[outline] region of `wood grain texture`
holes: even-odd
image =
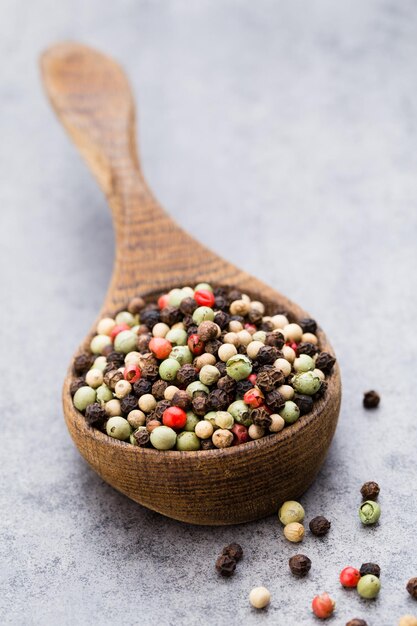
[[[113,60],[81,44],[67,43],[54,46],[42,55],[41,66],[45,88],[56,113],[86,161],[106,196],[112,211],[116,242],[114,271],[100,315],[112,314],[124,307],[131,296],[140,295],[148,297],[174,287],[208,281],[215,285],[232,285],[267,303],[278,305],[296,317],[306,317],[307,313],[280,293],[226,261],[199,243],[175,223],[160,206],[146,184],[137,155],[134,100],[125,74]],[[229,449],[192,452],[164,452],[136,447],[113,439],[87,425],[83,415],[74,408],[69,390],[72,373],[70,368],[63,387],[63,408],[68,429],[81,454],[105,481],[140,504],[173,518],[190,523],[220,525],[246,522],[274,513],[282,501],[300,496],[313,481],[324,459],[336,428],[341,398],[340,374],[337,365],[328,380],[329,386],[324,398],[315,403],[313,411],[279,433]],[[324,332],[318,332],[321,349],[333,352]],[[87,347],[96,324],[82,346]],[[205,259],[203,271],[200,259]]]

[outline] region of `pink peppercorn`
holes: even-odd
[[[110,334],[110,337],[113,342],[115,338],[120,332],[127,330],[130,330],[130,326],[129,326],[125,323],[121,323],[123,324],[118,324],[114,326]]]
[[[215,303],[215,297],[213,293],[209,290],[203,289],[194,292],[194,299],[199,306],[206,306],[212,308]]]
[[[128,381],[130,384],[134,383],[140,379],[141,377],[141,372],[138,366],[132,363],[127,365],[126,366],[124,370],[124,379]]]
[[[249,441],[249,437],[248,430],[244,425],[240,424],[234,424],[234,425],[231,430],[233,434],[233,439],[232,446],[238,445],[246,442]]]

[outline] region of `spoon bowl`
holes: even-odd
[[[286,311],[293,318],[309,317],[307,313],[280,293],[225,260],[198,242],[175,223],[160,206],[146,184],[136,151],[135,106],[129,83],[120,66],[107,56],[80,44],[66,43],[53,46],[41,57],[42,75],[47,94],[59,118],[88,164],[108,200],[113,216],[116,244],[114,270],[99,318],[116,313],[125,307],[131,297],[140,296],[150,300],[174,287],[205,282],[220,286],[233,286],[266,304]],[[190,452],[166,451],[137,447],[114,439],[88,426],[84,417],[73,405],[69,389],[73,374],[70,366],[63,386],[63,407],[67,427],[80,453],[103,480],[142,505],[174,519],[197,524],[224,525],[246,522],[275,513],[282,501],[298,498],[312,483],[324,460],[337,424],[341,398],[340,374],[337,363],[328,379],[328,391],[314,406],[313,410],[279,433],[230,448]],[[319,328],[317,335],[322,350],[333,352],[324,332]],[[80,348],[88,349],[96,324]]]

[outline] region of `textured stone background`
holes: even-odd
[[[330,623],[340,625],[356,615],[365,618],[370,626],[389,626],[417,608],[403,588],[410,575],[417,575],[416,418],[414,391],[417,235],[417,5],[409,0],[335,2],[331,0],[230,1],[60,0],[2,0],[0,27],[0,158],[2,330],[0,624],[73,625],[314,624],[309,605],[314,594],[328,589],[338,602],[337,614]],[[60,402],[61,384],[72,352],[89,327],[102,301],[112,266],[113,236],[106,202],[52,114],[41,90],[36,56],[49,42],[73,38],[101,48],[121,60],[130,75],[138,101],[141,154],[150,184],[170,213],[206,244],[293,298],[318,318],[332,339],[343,371],[344,395],[340,424],[328,459],[316,483],[302,499],[309,518],[323,512],[333,521],[330,535],[322,541],[307,537],[301,549],[313,559],[311,574],[305,581],[293,581],[286,560],[299,549],[285,542],[275,517],[236,528],[202,528],[183,525],[143,509],[105,485],[81,460],[65,429]],[[366,602],[338,586],[338,571],[344,566],[370,560],[381,563],[383,589],[378,601]],[[361,528],[357,518],[360,484],[369,478],[381,482],[383,514],[378,528]],[[232,539],[243,543],[245,557],[232,581],[218,580],[212,566],[221,547]],[[247,603],[248,590],[262,583],[270,588],[273,600],[267,612],[255,613]],[[362,391],[375,386],[382,394],[381,408],[367,413],[361,407]]]

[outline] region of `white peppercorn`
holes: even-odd
[[[292,400],[295,394],[293,387],[289,385],[284,384],[277,388],[277,391],[283,396],[284,400]]]
[[[93,337],[90,344],[90,349],[93,354],[101,355],[106,346],[111,345],[111,338],[107,335],[101,335],[101,334]]]
[[[120,415],[121,411],[121,407],[120,402],[118,399],[112,399],[108,401],[107,401],[104,406],[107,416],[111,417]]]
[[[164,395],[164,399],[168,401],[171,401],[173,398],[176,392],[180,390],[179,389],[177,386],[173,385],[169,385],[165,390]]]
[[[268,589],[262,586],[256,587],[252,589],[249,595],[249,600],[252,606],[257,609],[262,609],[269,605],[271,599],[271,595]]]
[[[265,432],[264,428],[256,424],[252,424],[249,426],[248,433],[250,438],[254,440],[259,439],[264,436]]]
[[[275,368],[278,369],[283,372],[283,373],[287,378],[291,372],[291,364],[287,359],[283,358],[279,358],[275,360],[274,365]]]
[[[240,330],[242,331],[237,332],[238,340],[240,345],[247,346],[252,342],[252,335],[246,329]]]
[[[213,435],[214,429],[210,421],[205,418],[197,423],[195,427],[195,432],[197,436],[201,439],[208,439]]]
[[[92,387],[94,389],[98,388],[103,382],[103,374],[101,370],[96,368],[94,368],[89,370],[86,374],[85,381],[86,382],[88,386]]]
[[[282,353],[285,360],[286,359],[291,365],[294,361],[296,357],[296,353],[295,352],[290,346],[284,345],[281,350]]]
[[[250,309],[250,302],[249,302],[245,299],[239,299],[241,300],[236,300],[231,303],[229,309],[231,314],[233,315],[237,315],[246,316]]]
[[[212,354],[208,353],[204,353],[194,359],[194,366],[199,370],[201,370],[204,366],[209,365],[213,366],[216,362],[216,357]]]
[[[270,415],[271,421],[271,423],[269,427],[269,431],[275,433],[279,432],[283,429],[285,425],[285,421],[280,415],[276,414],[272,414]]]
[[[271,320],[273,324],[275,329],[282,329],[289,324],[288,318],[285,315],[279,314],[277,315],[272,316]]]
[[[237,320],[231,320],[229,323],[229,331],[232,332],[237,333],[243,330],[243,326],[241,322]]]
[[[132,428],[136,429],[139,427],[144,425],[146,421],[146,418],[145,413],[138,409],[133,409],[135,410],[130,411],[127,417],[127,419]]]
[[[116,324],[115,320],[112,318],[107,317],[100,320],[97,326],[96,331],[98,335],[110,335],[111,331],[112,331]]]
[[[158,322],[153,328],[152,330],[152,334],[154,337],[165,338],[170,329],[170,327],[166,324],[162,322]]]
[[[123,398],[130,393],[132,389],[132,385],[127,381],[123,379],[116,383],[114,391],[115,395],[118,399],[122,399]]]
[[[229,430],[223,429],[219,429],[213,432],[212,438],[213,444],[218,448],[225,448],[230,447],[233,441],[233,433]]]
[[[226,362],[233,356],[237,354],[237,350],[235,346],[233,344],[229,343],[225,343],[220,346],[218,352],[219,359],[224,362]]]
[[[229,413],[225,411],[217,411],[215,415],[215,425],[217,426],[221,429],[229,429],[233,428],[234,423],[234,419],[232,415]]]
[[[301,338],[301,342],[310,343],[314,344],[312,345],[317,345],[318,343],[318,339],[316,335],[312,333],[303,333],[302,337]]]
[[[202,383],[209,386],[217,382],[220,376],[220,371],[213,365],[204,365],[201,369],[199,373],[199,378]]]
[[[264,345],[264,343],[260,341],[254,340],[247,346],[247,356],[252,359],[255,359],[259,351]]]
[[[152,412],[155,408],[157,402],[155,398],[152,394],[144,394],[139,398],[138,403],[139,409],[143,411],[144,413],[148,413]]]
[[[238,346],[239,344],[239,340],[236,332],[229,332],[227,333],[226,333],[223,339],[224,343],[229,344],[233,344],[231,345]]]
[[[266,339],[266,332],[261,330],[257,331],[252,335],[253,342],[254,341],[259,341],[263,343],[265,343]]]

